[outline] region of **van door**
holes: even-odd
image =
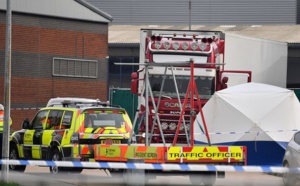
[[[60,126],[62,118],[64,111],[62,110],[51,109],[48,115],[48,119],[46,119],[50,122],[46,124],[43,132],[43,137],[41,140],[41,147],[40,145],[42,155],[41,159],[49,159],[51,155],[51,153],[49,150],[52,142],[58,146],[60,146],[62,137],[64,132],[64,130],[59,128],[61,127]]]
[[[37,114],[30,124],[30,129],[27,129],[24,135],[24,145],[23,149],[24,157],[30,159],[41,159],[41,148],[40,148],[42,140],[43,132],[43,126],[45,126],[48,120],[47,116],[48,116],[49,111],[47,110],[43,110],[37,113]]]

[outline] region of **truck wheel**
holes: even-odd
[[[216,171],[206,171],[204,172],[198,172],[194,174],[189,175],[190,180],[193,185],[200,185],[202,184],[206,186],[210,186],[214,185],[217,176]]]
[[[285,186],[291,186],[295,185],[296,181],[297,181],[295,175],[293,173],[289,172],[284,172],[282,176],[283,182]],[[289,163],[287,162],[285,162],[284,165],[285,168],[290,168]]]
[[[59,149],[54,149],[51,153],[51,160],[54,161],[61,161],[61,156],[58,150]],[[61,170],[62,172],[62,168],[61,168],[57,166],[51,166],[50,168],[50,172],[54,174],[56,174],[60,172]]]
[[[9,155],[9,159],[16,160],[20,159],[19,158],[18,150],[16,145],[14,143],[12,146],[11,144]],[[11,165],[10,163],[9,168],[11,170],[20,172],[24,172],[26,168],[26,165]]]

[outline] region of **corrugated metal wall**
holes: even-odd
[[[192,5],[191,14],[191,23],[194,24],[296,24],[297,18],[297,0],[219,0],[191,0]],[[85,0],[88,2],[113,16],[113,24],[189,24],[189,0]]]
[[[300,24],[300,1],[297,0],[297,21],[296,19],[297,24]]]

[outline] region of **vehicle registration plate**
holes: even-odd
[[[120,140],[106,139],[105,140],[101,140],[101,144],[109,144],[107,145],[116,144],[121,144],[121,140]]]

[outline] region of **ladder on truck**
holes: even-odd
[[[194,146],[194,126],[193,124],[196,118],[197,113],[194,102],[196,97],[197,104],[199,108],[199,112],[201,116],[205,134],[209,145],[211,145],[209,136],[204,116],[202,110],[200,99],[194,77],[194,61],[192,58],[190,61],[169,63],[146,63],[141,65],[144,65],[145,76],[143,80],[143,88],[139,97],[139,102],[138,106],[133,123],[133,128],[135,128],[137,123],[139,113],[141,106],[141,99],[145,98],[145,112],[143,115],[142,119],[145,119],[145,135],[143,135],[145,138],[145,146],[149,146],[153,135],[155,125],[158,126],[163,143],[163,146],[166,146],[165,137],[164,139],[165,134],[163,132],[161,123],[158,111],[161,99],[165,81],[167,70],[169,67],[172,73],[173,79],[178,101],[180,109],[180,113],[176,131],[174,137],[172,145],[176,147],[181,125],[183,124],[188,146]],[[184,100],[182,105],[179,94],[175,75],[173,72],[173,67],[175,67],[190,66],[190,79],[189,83]],[[160,66],[165,67],[162,83],[159,94],[157,104],[155,102],[154,98],[150,84],[148,68],[152,66]],[[150,113],[149,108],[149,98],[150,96],[154,111],[154,119],[152,127],[151,132],[149,132],[149,117]],[[190,131],[187,131],[186,126],[185,117],[185,109],[189,101],[190,103]],[[129,143],[131,143],[131,140],[137,135],[132,132]],[[206,63],[201,65],[207,65]]]

